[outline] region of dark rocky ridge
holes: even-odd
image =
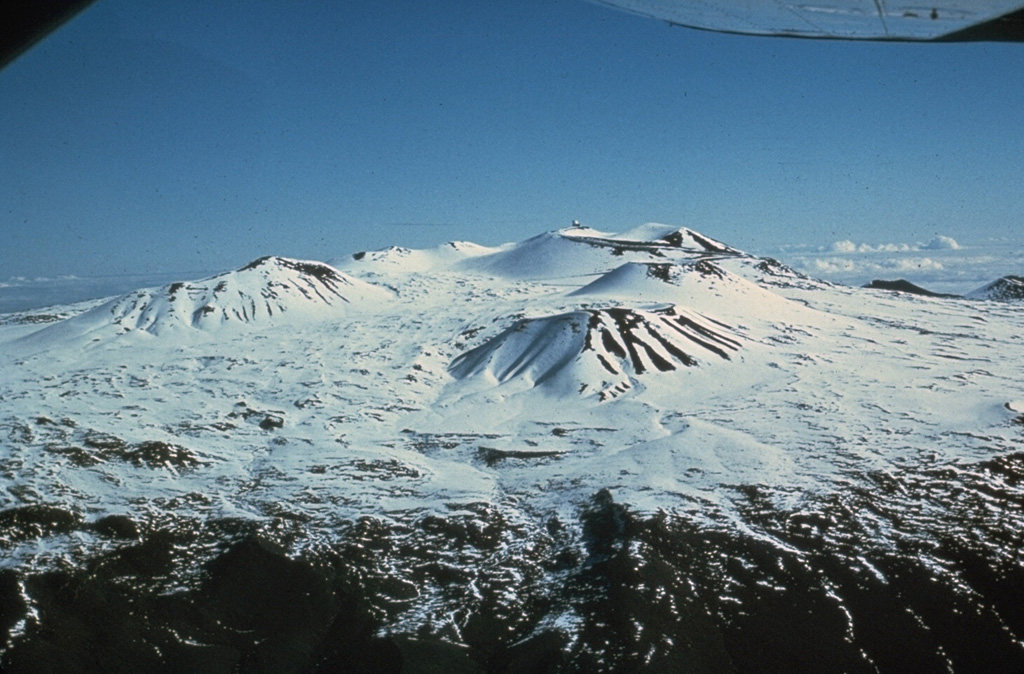
[[[952,298],[959,297],[959,295],[938,293],[931,291],[916,285],[904,279],[889,281],[876,279],[863,286],[865,288],[888,290],[929,297],[946,298]]]

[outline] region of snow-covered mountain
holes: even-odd
[[[994,281],[966,294],[965,297],[972,299],[983,299],[1003,301],[1024,300],[1024,277],[1008,275]]]
[[[105,321],[109,312],[112,323],[125,330],[143,330],[155,334],[186,327],[209,331],[230,323],[257,323],[272,320],[276,314],[292,322],[299,316],[314,316],[320,319],[334,315],[342,315],[349,306],[366,307],[389,299],[390,292],[346,275],[323,263],[293,260],[279,257],[263,257],[237,270],[196,282],[171,284],[154,290],[140,290],[91,311],[82,319],[102,316]]]
[[[327,264],[269,257],[212,278],[139,291],[107,301],[0,318],[0,665],[7,671],[327,672],[1010,671],[1024,663],[1024,480],[1024,318],[1017,304],[851,288],[815,280],[689,229],[650,224],[617,234],[571,227],[491,249],[462,241],[427,250],[392,248],[343,256]]]
[[[330,317],[342,317],[353,311],[369,310],[391,299],[391,292],[347,275],[323,263],[268,256],[254,261],[239,269],[198,281],[173,283],[157,288],[141,289],[101,304],[65,321],[51,325],[21,341],[18,346],[32,350],[66,345],[75,338],[102,341],[112,334],[146,333],[150,335],[173,335],[180,339],[188,331],[215,332],[223,328],[238,329],[244,326],[282,322],[293,326],[304,320],[322,321]]]
[[[696,367],[704,360],[716,358],[727,360],[741,347],[741,338],[726,325],[671,307],[656,311],[642,311],[618,307],[573,312],[552,316],[521,320],[484,344],[457,357],[449,369],[456,378],[483,376],[497,384],[520,378],[530,387],[548,384],[562,397],[574,391],[582,395],[596,395],[602,402],[629,390],[635,378],[645,373],[674,371],[682,367]]]
[[[527,240],[492,249],[463,242],[453,242],[429,251],[416,251],[395,247],[375,252],[358,252],[349,260],[333,261],[337,266],[354,272],[361,269],[373,271],[459,271],[465,273],[490,275],[504,279],[525,280],[548,280],[599,273],[610,270],[626,261],[655,261],[669,259],[712,259],[723,256],[751,257],[722,243],[688,229],[651,224],[615,235],[587,228],[570,228],[543,233]]]

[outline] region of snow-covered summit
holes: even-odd
[[[413,249],[396,246],[374,251],[360,251],[348,256],[331,260],[332,266],[354,272],[368,272],[386,274],[418,273],[449,270],[463,260],[493,253],[500,250],[465,241],[451,241],[429,249]]]
[[[239,269],[196,282],[176,283],[154,290],[142,290],[119,299],[109,309],[115,323],[124,328],[142,330],[157,334],[164,330],[185,327],[208,330],[230,323],[237,324],[264,322],[287,315],[288,319],[303,317],[340,315],[350,307],[365,307],[390,298],[390,292],[343,273],[324,263],[270,256],[258,259]]]
[[[610,238],[622,241],[646,242],[654,244],[661,244],[699,254],[713,254],[744,255],[744,253],[719,241],[688,228],[681,228],[655,223],[648,223],[641,226],[615,235]]]
[[[562,279],[605,273],[627,261],[693,260],[726,256],[749,257],[745,253],[689,229],[649,224],[617,234],[610,234],[587,228],[570,228],[543,233],[519,243],[505,246],[501,250],[465,261],[459,268],[464,271],[487,274],[504,278],[529,280]]]

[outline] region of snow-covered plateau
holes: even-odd
[[[1020,277],[1005,277],[962,297],[840,286],[808,277],[688,229],[651,224],[616,235],[573,227],[493,249],[459,241],[428,250],[388,248],[321,263],[269,257],[212,278],[143,289],[118,298],[0,316],[0,668],[7,672],[1022,672],[1024,663],[1024,308]]]

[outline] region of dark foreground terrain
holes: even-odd
[[[90,522],[64,510],[35,506],[0,511],[2,545],[83,534],[104,542],[96,554],[37,572],[0,571],[0,642],[6,643],[0,663],[8,674],[95,672],[309,673],[338,672],[531,672],[1024,672],[1024,455],[1011,453],[976,465],[936,465],[898,474],[871,474],[865,484],[828,497],[803,497],[799,509],[775,506],[781,496],[756,487],[735,487],[742,520],[700,525],[682,516],[634,514],[603,490],[580,508],[577,521],[510,522],[497,507],[477,503],[447,517],[428,515],[389,525],[373,518],[347,524],[326,534],[316,523],[284,517],[258,524],[240,520],[135,522],[117,515]]]

